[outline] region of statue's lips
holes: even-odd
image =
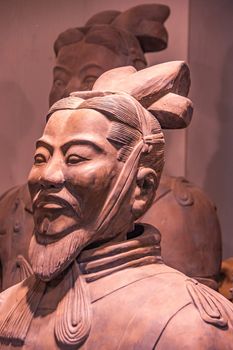
[[[70,201],[67,200],[56,194],[40,193],[34,198],[33,204],[33,208],[35,223],[35,234],[39,243],[44,244],[48,244],[56,241],[60,239],[71,231],[75,230],[79,225],[79,221],[81,217],[81,212],[79,208],[79,202],[74,198],[70,198]],[[60,223],[59,218],[62,217],[62,221]],[[64,222],[64,217],[66,218]]]
[[[57,195],[41,195],[37,197],[37,198],[33,203],[33,210],[34,212],[38,210],[47,211],[59,211],[63,210],[67,212],[68,211],[72,212],[79,216],[80,216],[79,209],[78,211],[79,206],[75,203],[69,203],[68,201],[61,197]]]
[[[57,203],[49,202],[40,202],[37,207],[40,208],[55,209],[60,209],[64,208],[63,206]]]

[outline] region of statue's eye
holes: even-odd
[[[79,163],[83,161],[88,160],[84,158],[79,156],[80,155],[72,154],[68,156],[66,160],[66,163],[70,165],[78,164]]]
[[[34,157],[34,164],[36,165],[46,163],[46,161],[47,161],[45,156],[42,154],[36,154]]]
[[[83,80],[82,84],[81,88],[83,89],[81,90],[87,90],[92,88],[96,80],[97,80],[97,76],[88,76]]]
[[[56,79],[55,81],[54,79],[54,85],[59,88],[59,87],[63,87],[65,84],[65,82],[64,81],[60,79]]]
[[[93,83],[97,80],[97,76],[87,76],[84,80],[83,82],[87,84],[92,83]]]

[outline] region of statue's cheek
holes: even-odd
[[[37,167],[33,166],[30,172],[28,177],[28,181],[29,189],[33,190],[34,188],[38,187],[40,182],[42,171],[41,167]]]
[[[117,172],[115,168],[114,164],[110,163],[94,162],[88,162],[85,164],[83,164],[76,168],[69,171],[69,175],[67,181],[68,182],[72,183],[77,186],[81,189],[87,189],[94,192],[106,190],[114,180],[116,176]]]

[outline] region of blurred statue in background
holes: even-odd
[[[168,35],[164,23],[170,12],[168,6],[153,4],[135,6],[124,12],[114,11],[105,11],[97,14],[90,18],[84,27],[74,28],[69,29],[59,35],[54,45],[54,49],[56,57],[56,64],[54,68],[54,79],[49,99],[50,105],[62,98],[67,96],[72,92],[76,90],[90,90],[98,77],[104,72],[113,68],[130,65],[139,70],[147,66],[144,54],[148,52],[156,52],[167,48]]]
[[[166,264],[179,270],[216,290],[218,289],[218,284],[222,253],[221,248],[221,231],[215,206],[205,194],[202,190],[185,179],[181,177],[162,176],[161,182],[152,208],[141,218],[141,222],[151,223],[161,231],[162,237],[161,245],[163,257]]]
[[[164,24],[169,14],[169,7],[161,5],[152,4],[136,6],[124,12],[114,11],[104,11],[92,17],[84,27],[69,29],[59,35],[54,45],[56,60],[53,83],[49,98],[50,105],[62,98],[68,96],[70,92],[77,90],[90,90],[98,77],[105,71],[111,68],[122,66],[133,65],[138,71],[146,66],[145,53],[158,51],[166,48],[168,37]],[[215,208],[203,192],[191,184],[186,180],[164,176],[161,180],[157,196],[152,207],[141,220],[155,225],[162,233],[162,250],[165,263],[205,283],[217,290],[217,278],[219,274],[221,259],[221,233]],[[28,247],[33,228],[31,202],[26,185],[14,188],[6,193],[0,202],[0,216],[2,239],[0,249],[0,255],[2,267],[3,289],[21,280],[31,274],[31,270],[28,260]],[[163,119],[163,109],[166,104],[166,97],[160,101],[160,105],[156,112],[161,123]],[[186,126],[182,119],[176,127],[181,128]],[[172,213],[169,219],[166,213]],[[170,128],[168,124],[163,128]],[[12,219],[6,221],[6,217]],[[170,111],[171,116],[174,111]]]

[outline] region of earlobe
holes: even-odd
[[[137,219],[145,213],[150,206],[154,198],[155,194],[158,184],[158,178],[156,173],[153,169],[149,168],[139,168],[136,181],[136,185],[134,193],[134,197],[132,207],[132,213],[135,221]]]

